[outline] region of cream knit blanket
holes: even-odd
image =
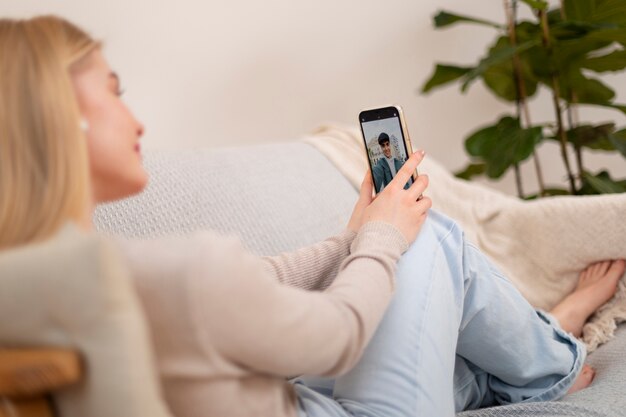
[[[590,264],[601,260],[626,258],[626,194],[577,197],[568,196],[554,197],[527,202],[501,193],[482,185],[458,179],[427,155],[418,170],[429,175],[430,183],[427,193],[433,200],[433,207],[453,218],[462,226],[468,239],[476,244],[511,280],[532,305],[548,311],[575,288],[580,271]],[[303,140],[325,155],[358,190],[367,167],[360,131],[356,128],[327,124]],[[617,324],[626,320],[626,275],[620,283],[616,296],[597,311],[583,329],[583,339],[590,352],[613,337]]]

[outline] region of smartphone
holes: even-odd
[[[359,113],[359,121],[376,193],[381,192],[395,176],[397,172],[413,152],[410,139],[401,108],[397,106],[389,106],[380,108],[365,110]],[[418,174],[416,170],[405,186],[406,190],[417,178]]]

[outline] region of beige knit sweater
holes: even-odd
[[[120,241],[135,279],[136,288],[148,319],[166,399],[176,417],[236,417],[241,416],[294,417],[296,413],[296,397],[286,377],[303,374],[333,376],[347,371],[357,362],[385,311],[393,291],[395,264],[408,245],[402,234],[390,224],[371,222],[363,226],[358,234],[348,231],[308,248],[275,257],[259,258],[248,253],[236,238],[226,237],[210,232],[202,232],[190,238],[171,238],[148,241]]]

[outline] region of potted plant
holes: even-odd
[[[599,106],[626,114],[626,106],[615,102],[614,90],[594,75],[626,68],[626,0],[561,0],[559,7],[550,8],[547,2],[542,0],[503,0],[507,20],[504,24],[442,11],[434,17],[434,27],[445,28],[459,23],[484,25],[494,28],[496,35],[485,56],[475,65],[470,67],[445,64],[437,64],[434,72],[422,89],[423,94],[453,82],[460,83],[462,93],[480,79],[495,96],[514,105],[514,111],[470,134],[464,142],[471,161],[457,176],[468,180],[477,175],[486,175],[493,179],[499,178],[511,168],[515,171],[517,191],[521,199],[563,194],[582,195],[626,192],[626,179],[615,179],[606,171],[593,173],[585,169],[583,154],[585,148],[621,154],[626,159],[626,130],[612,122],[593,124],[581,122],[578,109],[582,106]],[[567,188],[547,187],[544,182],[536,147],[544,141],[558,141],[567,178]],[[528,101],[543,87],[550,91],[554,112],[554,122],[539,124],[533,123]],[[520,162],[533,158],[539,190],[537,195],[525,195],[519,169]],[[518,19],[518,3],[531,8],[533,17],[529,20]]]

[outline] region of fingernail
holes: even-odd
[[[418,150],[414,153],[419,154],[422,156],[425,155],[425,151],[420,149],[421,150]]]

